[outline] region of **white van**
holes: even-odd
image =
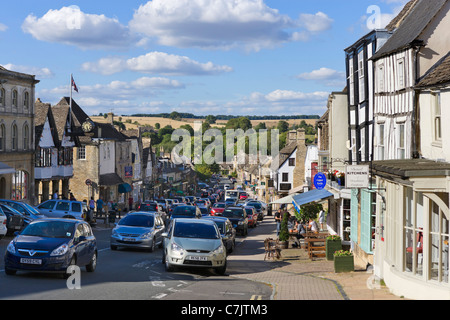
[[[240,197],[240,194],[244,192],[243,190],[226,190],[225,193],[225,201],[230,198],[232,198],[236,200],[237,201],[239,201]]]

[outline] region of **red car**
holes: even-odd
[[[252,207],[248,206],[244,208],[247,214],[248,222],[248,226],[253,228],[257,226],[257,223],[258,215],[254,207]]]
[[[220,216],[224,210],[226,206],[227,205],[223,202],[220,202],[216,203],[211,207],[210,214],[213,216]]]
[[[246,192],[242,192],[241,194],[240,192],[240,200],[246,200],[248,198],[248,194]]]

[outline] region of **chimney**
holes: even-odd
[[[108,113],[107,116],[107,120],[109,124],[113,125],[114,123],[114,113],[110,112],[112,113]]]

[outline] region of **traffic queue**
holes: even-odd
[[[140,203],[134,208],[118,218],[114,210],[108,212],[110,216],[105,216],[105,222],[113,222],[110,239],[110,250],[132,248],[140,248],[153,252],[158,247],[162,249],[162,262],[168,272],[180,267],[211,268],[219,274],[225,274],[227,266],[227,257],[235,248],[237,235],[246,237],[250,228],[255,228],[264,218],[267,204],[252,198],[241,188],[231,190],[225,184],[225,188],[205,186],[196,196],[178,196],[167,199],[158,198]],[[4,257],[6,275],[14,275],[18,271],[58,272],[66,278],[70,275],[69,266],[85,267],[88,272],[95,271],[98,253],[96,240],[92,230],[99,218],[87,209],[85,203],[71,200],[49,200],[35,207],[11,200],[0,200],[0,239],[7,234],[13,234],[14,238],[9,242]]]

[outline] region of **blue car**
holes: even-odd
[[[5,267],[5,273],[8,275],[14,275],[18,271],[43,272],[50,272],[61,273],[67,277],[67,268],[72,265],[76,265],[80,267],[85,266],[88,272],[93,272],[97,264],[97,246],[96,239],[89,224],[83,221],[70,219],[46,219],[44,220],[36,220],[32,222],[19,234],[11,241],[7,248],[4,259]]]

